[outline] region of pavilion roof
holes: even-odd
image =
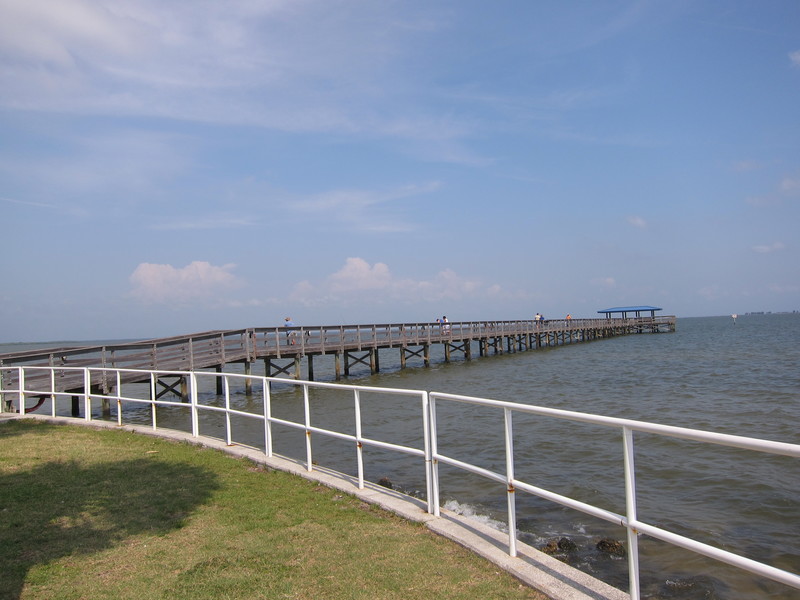
[[[599,313],[606,313],[604,314],[613,313],[639,312],[650,311],[659,311],[664,309],[659,307],[649,306],[630,306],[628,307],[615,307],[597,311]]]

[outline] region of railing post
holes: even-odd
[[[23,367],[18,367],[18,414],[20,418],[25,417],[25,399],[24,395],[25,383],[25,376]]]
[[[436,457],[438,453],[436,417],[435,400],[435,396],[428,395],[429,400],[430,440],[430,453],[431,459],[430,463],[431,483],[431,496],[433,504],[433,515],[440,516],[439,480],[438,477],[438,463]]]
[[[87,421],[91,421],[91,400],[90,396],[91,388],[91,375],[88,367],[83,369],[84,377],[84,408],[85,412],[84,419]]]
[[[509,550],[509,555],[513,557],[517,557],[516,534],[516,510],[514,480],[514,461],[513,438],[512,411],[506,407],[504,410],[504,419],[506,462],[507,490]]]
[[[191,405],[192,427],[192,433],[193,437],[199,437],[198,401],[197,377],[193,371],[189,376],[190,386],[190,399]]]
[[[311,434],[310,406],[308,389],[308,385],[303,384],[304,413],[305,425],[307,465],[307,471],[311,472],[313,469],[312,455]]]
[[[117,420],[118,426],[122,426],[122,388],[121,373],[118,369],[116,372],[116,378],[117,412]]]
[[[225,402],[226,433],[226,443],[228,446],[232,446],[231,420],[230,413],[230,385],[228,377],[222,374],[223,379]]]
[[[629,573],[629,583],[631,600],[640,600],[639,574],[638,535],[633,525],[637,522],[637,509],[635,483],[634,451],[632,430],[627,427],[623,427],[624,447],[624,463],[627,530]]]
[[[432,459],[431,452],[431,429],[430,422],[431,418],[430,411],[430,404],[428,392],[424,391],[421,393],[423,420],[423,437],[425,464],[426,480],[426,493],[428,501],[428,508],[427,510],[429,514],[434,514],[433,493],[432,494],[433,484]]]
[[[358,489],[364,489],[364,475],[363,454],[362,433],[360,394],[359,390],[355,389],[353,390],[354,396],[355,428],[357,458],[358,480]]]

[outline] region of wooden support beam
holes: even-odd
[[[245,393],[248,397],[252,395],[252,381],[249,377],[245,379]],[[245,361],[244,366],[244,371],[245,375],[250,376],[252,373],[252,363],[249,361]]]

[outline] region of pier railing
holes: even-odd
[[[799,575],[708,544],[640,519],[637,513],[636,471],[634,435],[642,433],[800,459],[800,445],[758,439],[502,401],[443,393],[301,381],[229,373],[152,371],[137,374],[138,381],[149,381],[149,385],[123,383],[126,369],[66,367],[78,371],[86,385],[80,396],[86,422],[102,417],[102,407],[113,406],[117,424],[122,425],[128,412],[135,406],[150,407],[152,429],[158,429],[158,411],[170,409],[186,416],[185,428],[194,436],[215,437],[213,432],[204,432],[199,415],[212,412],[224,415],[224,439],[227,444],[252,444],[242,439],[235,425],[237,417],[263,421],[264,435],[261,446],[268,457],[274,455],[272,426],[280,425],[304,431],[306,440],[305,467],[311,472],[316,461],[324,462],[324,457],[313,454],[312,435],[327,436],[351,442],[357,458],[358,486],[364,487],[363,446],[372,446],[417,457],[425,474],[428,511],[438,516],[440,509],[439,465],[444,464],[482,477],[504,486],[508,510],[508,554],[517,555],[517,492],[523,492],[624,527],[627,532],[630,595],[635,600],[640,599],[638,535],[643,534],[773,580],[800,590]],[[523,414],[570,423],[591,424],[619,431],[621,440],[620,453],[624,475],[624,515],[538,486],[536,482],[519,479],[515,473],[514,439],[530,439],[523,424],[514,426],[514,416]],[[491,470],[474,463],[474,448],[465,450],[467,456],[452,456],[439,451],[439,405],[445,403],[486,407],[496,411],[504,433],[504,457],[497,457],[506,467],[501,470]],[[418,417],[416,446],[371,438],[362,434],[361,406],[377,395],[403,402],[407,408],[409,397],[417,399],[413,411]],[[59,369],[39,366],[0,367],[0,376],[14,370],[15,377],[3,377],[3,381],[17,381],[17,386],[0,388],[3,401],[10,400],[20,418],[24,418],[26,397],[48,397],[52,417],[64,414],[65,399],[72,394],[59,392],[54,384]],[[312,410],[309,393],[317,388],[351,393],[355,418],[352,430],[321,426],[322,416]],[[302,418],[294,420],[273,416],[271,384],[299,386],[303,392]],[[186,378],[189,383],[189,402],[159,400],[155,392],[157,379],[176,376]],[[231,385],[247,379],[260,390],[261,400],[259,410],[245,410],[231,403]],[[100,394],[92,391],[92,381],[99,376],[117,381],[114,393]],[[223,397],[199,393],[204,379],[222,380]],[[30,387],[27,381],[51,381],[44,387]],[[45,371],[46,377],[27,377]]]

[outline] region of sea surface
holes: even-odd
[[[342,383],[454,393],[800,444],[800,314],[770,314],[678,319],[675,333],[631,335],[545,349],[489,356],[466,361],[456,353],[448,364],[435,352],[430,368],[411,358],[401,371],[398,350],[381,351],[380,374],[354,368]],[[638,519],[800,574],[800,460],[647,435],[635,435]],[[615,430],[518,415],[514,416],[516,478],[624,515],[624,490],[621,435]],[[639,542],[643,597],[679,599],[798,599],[799,591],[641,535]],[[598,551],[597,542],[603,539],[625,541],[625,529],[520,492],[516,493],[519,539],[540,548],[563,540],[557,557],[622,589],[628,590],[627,560]],[[499,472],[503,470],[502,412],[457,405],[439,407],[439,451]],[[503,529],[507,527],[505,486],[441,465],[441,501],[448,507]],[[418,401],[362,397],[364,435],[420,447]],[[373,482],[387,477],[397,489],[424,497],[424,468],[419,458],[366,448],[365,476]],[[313,392],[310,396],[313,424],[348,431],[353,421],[352,394]],[[322,465],[355,475],[355,453],[352,443],[313,436],[314,458]],[[274,416],[302,421],[303,392],[288,385],[275,387],[272,398]],[[275,428],[274,452],[305,460],[305,437],[300,430]],[[234,419],[234,441],[263,447],[264,431],[258,420]],[[262,412],[259,393],[248,396],[232,381],[230,403],[238,408]],[[159,426],[188,429],[187,410],[181,408],[158,410]],[[224,437],[224,418],[206,413],[200,423],[202,434]],[[333,380],[332,357],[317,357],[314,362],[316,380]],[[125,407],[125,423],[151,423],[149,408]],[[200,401],[212,404],[224,401],[209,389]],[[22,350],[18,345],[0,345],[0,353]]]

